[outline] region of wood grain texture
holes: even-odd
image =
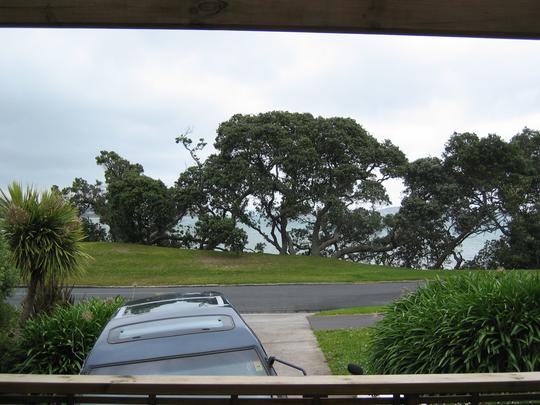
[[[474,374],[443,374],[437,375],[337,376],[281,377],[192,377],[170,376],[90,376],[68,375],[64,376],[44,375],[22,375],[0,374],[0,393],[22,394],[26,393],[89,394],[147,394],[200,395],[266,395],[270,394],[301,395],[341,395],[364,394],[425,394],[450,393],[454,394],[480,392],[485,393],[509,393],[540,392],[540,372],[526,373]]]
[[[406,34],[518,38],[540,38],[540,1],[536,0],[329,0],[23,0],[0,0],[0,26],[19,27],[82,27],[224,29],[367,33]]]

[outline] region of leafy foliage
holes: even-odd
[[[538,199],[539,192],[531,192],[531,183],[540,173],[535,174],[529,161],[535,152],[519,146],[516,141],[506,142],[495,134],[483,138],[471,133],[455,133],[446,144],[442,158],[422,158],[411,163],[405,174],[406,194],[399,212],[392,221],[389,233],[393,236],[394,248],[391,252],[377,257],[377,261],[387,264],[416,267],[442,268],[452,257],[458,269],[464,262],[459,249],[467,238],[481,233],[499,231],[506,237],[510,236],[512,219],[521,209],[517,207],[531,206],[534,194]],[[525,137],[530,150],[531,131],[517,136],[521,141]],[[533,235],[527,230],[526,234]]]
[[[68,201],[79,210],[79,215],[83,216],[91,211],[96,212],[100,212],[103,208],[105,201],[104,190],[103,185],[100,181],[96,181],[95,184],[89,184],[85,179],[79,178],[75,178],[71,186],[64,188],[61,192]]]
[[[385,317],[374,328],[369,365],[372,372],[379,374],[495,372],[540,371],[540,275],[536,273],[514,272],[477,272],[463,274],[444,280],[434,281],[394,303],[387,309]]]
[[[123,177],[110,182],[107,186],[107,212],[103,219],[110,226],[110,230],[113,240],[136,243],[153,244],[161,237],[165,237],[175,223],[176,215],[175,204],[169,189],[160,181],[140,174],[129,173]]]
[[[231,251],[238,252],[242,252],[247,244],[247,235],[243,229],[236,228],[234,220],[230,218],[215,217],[203,214],[199,218],[195,226],[195,235],[204,249],[209,250],[215,250],[219,245],[223,245]]]
[[[8,372],[13,360],[13,345],[14,333],[16,329],[18,317],[18,313],[14,307],[5,302],[5,299],[10,296],[18,280],[18,271],[13,267],[7,242],[3,234],[0,231],[0,372]]]
[[[65,188],[60,191],[66,200],[79,210],[79,217],[82,223],[85,240],[90,242],[103,241],[107,241],[109,238],[107,231],[100,222],[94,222],[89,219],[89,215],[97,213],[103,213],[106,208],[105,206],[106,202],[104,188],[101,182],[97,181],[93,184],[90,184],[85,180],[81,178],[75,178],[71,186]],[[59,189],[55,185],[54,188]]]
[[[168,188],[160,181],[146,176],[141,165],[132,163],[112,151],[102,151],[95,161],[105,169],[106,188],[99,181],[92,185],[79,178],[63,192],[82,213],[92,209],[110,229],[112,240],[168,246],[185,246],[206,249],[244,250],[243,231],[235,226],[241,223],[256,231],[263,241],[281,254],[323,256],[402,267],[442,269],[453,261],[455,268],[474,267],[536,268],[540,266],[539,246],[540,214],[540,132],[526,128],[508,142],[497,135],[480,137],[473,133],[454,133],[449,139],[441,156],[424,158],[408,163],[403,153],[389,141],[380,142],[352,119],[338,117],[326,118],[283,111],[271,111],[255,115],[236,114],[219,126],[214,146],[217,151],[204,160],[198,155],[208,143],[203,138],[193,142],[189,137],[189,130],[175,139],[191,154],[195,164],[181,172],[173,188]],[[399,213],[392,215],[382,215],[375,210],[376,205],[389,202],[384,183],[391,178],[403,178],[406,189]],[[466,262],[461,252],[464,242],[478,234],[500,232],[501,239],[490,244],[472,261]],[[180,222],[186,214],[200,218],[196,229],[182,233]],[[86,221],[88,240],[104,240],[103,228]]]
[[[24,303],[22,316],[23,320],[32,316],[39,312],[48,310],[55,303],[47,302],[45,307],[36,305],[38,296],[55,295],[54,293],[48,295],[47,290],[54,291],[69,277],[81,271],[84,260],[88,257],[81,249],[80,243],[84,238],[76,209],[63,199],[59,193],[54,191],[47,191],[40,194],[29,187],[25,192],[19,184],[13,183],[8,188],[8,196],[3,191],[0,200],[0,225],[3,230],[12,254],[13,263],[20,271],[22,277],[28,284],[27,296]]]
[[[13,266],[7,242],[3,234],[0,231],[0,303],[4,300],[9,296],[10,296],[18,280],[19,275],[17,269]]]
[[[399,175],[406,160],[400,150],[388,141],[380,143],[352,119],[314,117],[310,114],[274,111],[256,115],[235,115],[219,126],[215,146],[217,153],[211,156],[203,163],[196,159],[197,167],[191,168],[180,176],[177,185],[181,190],[187,190],[198,206],[223,216],[227,214],[258,232],[266,242],[274,247],[282,254],[295,254],[301,252],[319,256],[329,247],[335,252],[341,249],[332,245],[336,242],[351,243],[343,237],[342,226],[353,213],[348,210],[353,204],[384,202],[388,200],[382,181]],[[200,143],[195,148],[182,137],[178,141],[195,152]],[[309,231],[293,230],[295,222],[304,224]],[[246,209],[249,202],[252,206],[251,210]],[[359,249],[367,249],[363,244]],[[332,223],[335,218],[339,223]]]
[[[16,344],[18,325],[19,314],[15,307],[1,300],[0,301],[0,373],[7,373],[11,372],[16,361]]]
[[[104,168],[106,182],[105,203],[97,213],[101,216],[101,221],[109,225],[112,240],[136,243],[153,244],[163,240],[168,240],[171,231],[179,219],[172,193],[160,180],[156,180],[144,175],[143,165],[131,163],[114,152],[102,151],[95,161]]]
[[[513,172],[508,175],[514,180],[503,189],[501,203],[505,217],[505,222],[499,228],[503,235],[498,241],[487,242],[485,246],[471,262],[467,263],[468,267],[491,268],[495,267],[514,268],[540,268],[540,132],[525,128],[522,132],[511,139],[510,144],[514,149],[516,159],[520,160],[522,168],[520,176]]]
[[[102,223],[94,222],[86,217],[81,217],[81,221],[85,237],[84,242],[94,242],[109,241],[109,236],[107,230],[100,224]]]
[[[174,228],[187,211],[183,206],[178,204],[177,190],[168,188],[163,182],[145,175],[142,165],[130,162],[113,151],[101,151],[96,158],[97,164],[103,167],[105,172],[105,185],[98,181],[93,185],[80,178],[76,178],[71,186],[61,190],[64,197],[78,208],[88,241],[103,241],[111,239],[115,241],[149,244],[168,244],[175,240]],[[98,215],[101,223],[94,223],[85,216],[92,212]],[[110,236],[106,230],[101,224],[108,224]]]
[[[19,340],[19,356],[21,360],[16,367],[16,371],[22,373],[65,374],[78,374],[85,359],[105,325],[122,303],[124,299],[118,298],[106,301],[95,299],[68,306],[57,306],[52,313],[42,315],[29,321],[23,326]]]

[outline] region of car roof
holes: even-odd
[[[92,368],[105,365],[154,359],[158,358],[173,357],[255,347],[262,356],[267,356],[258,339],[236,311],[220,293],[211,292],[194,294],[172,294],[132,301],[121,307],[105,327],[85,362],[82,372],[87,372]],[[130,330],[135,332],[130,334]]]
[[[200,292],[176,293],[164,294],[160,294],[143,298],[142,299],[132,300],[126,303],[125,306],[133,306],[147,303],[152,302],[157,302],[169,300],[183,300],[187,301],[192,300],[199,298],[202,299],[207,298],[210,302],[214,298],[220,299],[226,304],[230,305],[227,299],[220,293],[216,291],[204,291]]]

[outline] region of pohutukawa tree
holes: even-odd
[[[66,202],[57,191],[47,191],[40,193],[31,188],[24,190],[18,183],[11,183],[6,193],[2,191],[0,197],[0,228],[3,232],[10,247],[13,264],[20,270],[21,276],[28,286],[27,295],[23,303],[22,320],[30,318],[42,311],[47,311],[55,303],[50,301],[58,296],[58,291],[69,277],[78,273],[83,269],[83,265],[88,256],[82,251],[80,243],[84,237],[76,208]]]
[[[255,115],[236,115],[219,126],[215,146],[218,152],[207,159],[203,166],[208,178],[206,183],[211,184],[211,203],[217,202],[231,212],[232,216],[256,231],[281,254],[294,254],[301,251],[314,255],[328,254],[329,249],[338,257],[346,246],[349,253],[358,250],[371,249],[373,240],[358,244],[348,240],[344,227],[358,205],[389,201],[383,183],[388,178],[398,177],[406,159],[402,152],[388,141],[379,142],[353,120],[348,118],[323,118],[305,114],[274,111]]]
[[[474,267],[537,267],[540,260],[537,253],[539,224],[538,205],[540,190],[538,157],[540,148],[540,133],[526,129],[508,142],[495,134],[482,138],[472,133],[454,134],[447,143],[442,158],[423,158],[410,163],[405,175],[406,194],[399,212],[393,220],[392,230],[397,247],[393,251],[378,259],[383,263],[408,267],[423,267],[440,268],[453,257],[456,269],[464,264]],[[500,232],[503,238],[495,243],[490,242],[475,263],[465,263],[460,251],[464,241],[471,237],[486,232]],[[521,251],[520,258],[510,256],[504,251],[513,250],[516,254],[518,247]],[[515,248],[509,250],[511,242]]]

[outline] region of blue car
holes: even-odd
[[[273,364],[277,359],[268,356],[258,338],[224,296],[219,293],[211,292],[165,295],[130,302],[120,308],[105,327],[84,363],[81,374],[108,375],[214,375],[261,376],[276,375]]]

